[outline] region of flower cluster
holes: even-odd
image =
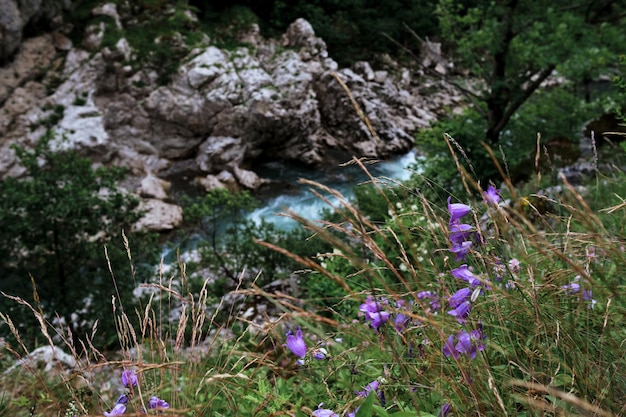
[[[444,355],[448,357],[452,356],[454,359],[458,359],[462,355],[464,355],[470,359],[475,359],[477,352],[484,350],[485,346],[482,342],[486,337],[482,331],[482,327],[479,323],[478,329],[468,332],[463,330],[458,332],[456,336],[450,335],[444,344],[443,350]]]
[[[110,412],[104,411],[103,413],[105,417],[109,417],[122,415],[126,413],[128,403],[129,403],[134,392],[134,387],[137,387],[138,383],[138,376],[134,370],[124,370],[122,373],[121,378],[123,386],[129,391],[120,395],[116,403]],[[161,399],[156,396],[151,396],[148,405],[148,409],[155,410],[157,411],[169,408],[169,404],[164,400]],[[143,407],[140,412],[145,413]]]
[[[384,323],[388,321],[390,317],[390,312],[383,310],[383,303],[388,305],[388,302],[384,299],[380,301],[374,300],[372,296],[368,296],[365,302],[359,306],[359,310],[364,313],[366,321],[369,321],[372,327],[377,331]]]
[[[581,290],[580,276],[575,276],[573,281],[568,284],[561,286],[561,289],[565,290],[566,294],[570,295],[574,295],[578,294]],[[597,302],[593,297],[593,293],[591,289],[582,289],[582,299],[590,304],[588,304],[588,309],[593,309]]]
[[[382,406],[385,406],[386,402],[383,390],[380,387],[380,383],[378,380],[374,380],[365,386],[364,390],[356,392],[356,395],[361,398],[365,398],[372,392],[376,393]],[[324,403],[320,403],[317,410],[316,410],[311,414],[315,417],[339,417],[333,410],[329,409],[322,408],[324,405]],[[357,406],[356,410],[347,414],[347,417],[355,417],[355,416],[359,409]]]
[[[472,309],[472,302],[486,290],[491,289],[488,282],[475,274],[467,264],[462,264],[449,272],[458,282],[468,285],[462,287],[448,298],[448,302],[450,309],[447,313],[455,318],[459,324],[464,325]],[[448,211],[450,216],[449,227],[449,238],[452,245],[450,251],[455,254],[455,261],[464,261],[477,238],[472,226],[461,222],[461,219],[471,212],[471,206],[459,203],[452,203],[449,197],[448,202]],[[469,331],[461,330],[455,335],[449,335],[442,347],[442,353],[447,357],[458,359],[463,355],[471,360],[475,359],[478,351],[484,350],[485,346],[482,341],[486,338],[482,330],[483,325],[479,324],[477,329]],[[491,185],[483,195],[485,203],[492,205],[498,205],[500,198],[500,191]]]

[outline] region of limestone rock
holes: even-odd
[[[2,37],[0,39],[0,60],[4,60],[8,58],[16,51],[20,44],[22,36],[22,29],[25,24],[24,24],[17,2],[10,0],[0,0],[0,33],[2,33]]]
[[[66,353],[61,349],[55,346],[43,346],[34,350],[24,357],[20,359],[12,366],[5,371],[5,375],[8,374],[25,366],[32,370],[38,369],[47,373],[55,371],[58,372],[70,372],[76,365],[76,361],[74,357]]]
[[[141,180],[140,186],[137,192],[141,197],[156,199],[160,200],[164,200],[168,198],[167,190],[170,188],[171,184],[170,182],[160,179],[153,175],[150,174]]]
[[[252,171],[247,170],[240,168],[237,165],[234,169],[234,174],[239,184],[240,184],[244,187],[252,190],[256,189],[266,182],[262,180],[257,174]]]
[[[225,184],[220,181],[217,176],[210,174],[204,177],[197,177],[195,180],[196,184],[200,187],[205,191],[208,192],[215,189],[222,188],[226,188]]]
[[[122,29],[122,25],[120,19],[120,17],[117,11],[117,7],[115,3],[106,3],[97,7],[92,10],[92,14],[97,16],[98,15],[111,17],[115,22],[117,29]]]
[[[124,38],[113,48],[101,48],[105,25],[88,27],[80,48],[61,41],[62,49],[70,47],[63,61],[56,59],[54,36],[48,35],[26,40],[11,65],[0,69],[0,177],[22,173],[10,148],[11,143],[31,144],[49,128],[57,130],[59,148],[71,148],[92,159],[94,163],[127,167],[134,177],[129,183],[132,189],[149,198],[152,211],[169,212],[173,219],[159,220],[153,212],[146,227],[157,229],[175,227],[175,210],[154,201],[167,198],[166,190],[159,189],[158,178],[168,178],[175,187],[187,178],[207,189],[219,187],[256,189],[263,181],[251,168],[260,160],[284,160],[313,166],[334,165],[356,156],[382,158],[411,150],[415,130],[429,125],[445,109],[461,106],[460,93],[434,79],[420,77],[389,59],[386,69],[375,71],[368,62],[356,63],[353,68],[342,68],[329,56],[324,41],[316,36],[311,25],[303,19],[297,19],[279,41],[262,38],[254,26],[240,36],[255,47],[224,49],[211,45],[196,48],[185,58],[169,83],[161,84],[159,73],[149,68],[136,70],[127,62],[135,53]],[[96,12],[111,17],[121,25],[128,20],[112,3],[102,5]],[[55,91],[49,92],[39,80],[44,76],[55,80]]]
[[[230,168],[231,169],[241,164],[245,155],[245,147],[240,139],[229,137],[209,137],[206,141],[202,143],[198,151],[197,162],[198,166],[201,171],[210,173],[217,172]]]
[[[28,39],[22,45],[19,52],[11,63],[6,66],[0,68],[0,105],[4,102],[17,87],[44,74],[54,59],[56,52],[51,34]]]
[[[155,232],[172,230],[180,226],[183,220],[183,211],[181,207],[174,204],[167,203],[156,199],[145,199],[140,202],[139,210],[146,212],[143,216],[134,226],[134,230],[147,231],[155,231]]]
[[[22,33],[25,27],[29,24],[35,24],[41,21],[50,21],[56,16],[60,15],[61,11],[70,7],[71,0],[22,1],[12,0],[0,0],[0,62],[9,60],[19,48],[23,37]]]

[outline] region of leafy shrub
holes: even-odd
[[[75,336],[90,334],[98,319],[100,331],[94,343],[104,347],[116,341],[115,324],[111,319],[110,295],[116,292],[110,277],[107,262],[118,268],[126,263],[126,251],[118,245],[112,244],[124,229],[130,232],[131,226],[140,216],[137,207],[138,201],[120,190],[116,185],[124,176],[124,171],[116,168],[93,168],[90,161],[77,155],[74,151],[52,151],[54,135],[49,131],[31,151],[16,145],[13,149],[26,171],[23,179],[7,178],[0,182],[0,221],[3,225],[0,235],[0,268],[2,272],[2,292],[31,301],[36,290],[35,299],[49,314],[56,313],[61,326],[69,326]],[[19,330],[23,331],[24,341],[30,345],[34,344],[38,333],[32,325],[32,314],[26,309],[16,309],[15,304],[2,297],[3,312],[10,312]],[[137,276],[121,281],[117,295],[130,300],[128,292]],[[151,252],[143,253],[143,244],[151,241],[150,237],[132,233],[140,246],[137,252],[150,259]],[[4,327],[0,330],[5,337],[10,331]],[[108,262],[105,258],[105,247],[108,247]],[[52,321],[56,317],[51,315],[45,318]],[[139,268],[137,274],[144,270]]]

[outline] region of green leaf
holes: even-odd
[[[377,415],[381,417],[389,417],[389,415],[385,409],[385,408],[382,407],[377,405],[373,405],[373,409],[376,414]]]
[[[374,399],[376,395],[375,392],[371,391],[362,405],[361,405],[356,414],[355,417],[370,417],[372,416]],[[386,415],[386,411],[384,415],[385,417]]]

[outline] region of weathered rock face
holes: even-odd
[[[23,30],[29,24],[37,24],[38,22],[51,20],[60,13],[63,9],[67,9],[72,4],[71,0],[23,0],[19,1],[15,0],[0,0],[0,62],[7,60],[17,51],[21,43]]]
[[[0,79],[10,79],[12,74],[20,74],[13,81],[0,84],[0,176],[19,175],[21,171],[9,146],[13,142],[32,143],[50,126],[67,138],[58,146],[74,148],[97,163],[129,167],[137,180],[146,177],[138,190],[147,197],[167,200],[167,193],[155,186],[157,177],[168,179],[178,172],[206,188],[236,186],[254,189],[264,182],[253,171],[258,160],[290,160],[310,165],[336,164],[328,155],[384,157],[408,151],[413,146],[412,133],[433,121],[443,106],[459,105],[462,98],[459,94],[425,78],[413,79],[410,71],[396,68],[374,72],[367,63],[358,63],[354,69],[340,69],[328,55],[325,43],[316,37],[310,24],[300,18],[292,24],[281,40],[263,40],[255,28],[242,35],[252,46],[226,51],[210,45],[193,50],[167,85],[157,85],[158,74],[149,70],[134,71],[127,61],[134,54],[127,42],[121,39],[113,49],[99,47],[105,25],[88,28],[82,45],[90,51],[73,46],[67,53],[51,35],[32,39],[23,45],[13,62],[0,70]],[[116,9],[102,6],[95,12],[113,16],[116,25],[121,25]],[[421,97],[418,90],[427,86],[436,91],[429,97]],[[45,73],[39,64],[43,62],[57,71]]]

